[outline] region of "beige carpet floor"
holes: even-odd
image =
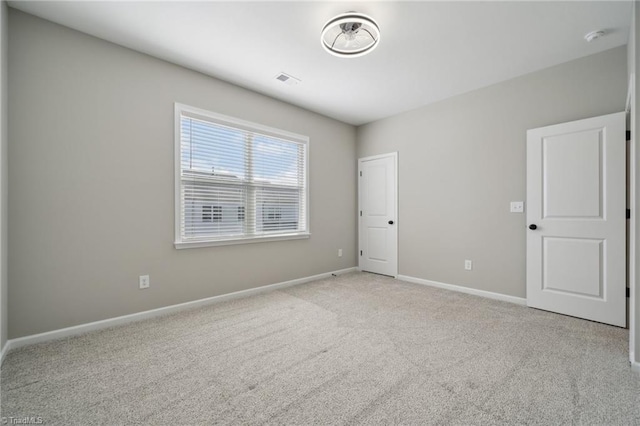
[[[303,285],[16,350],[8,353],[1,371],[1,416],[8,417],[40,416],[46,424],[71,425],[103,425],[290,424],[296,425],[363,424],[573,424],[640,425],[640,376],[629,371],[627,330],[496,301],[412,284],[366,273],[353,273]]]

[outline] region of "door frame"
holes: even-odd
[[[636,324],[637,308],[635,301],[635,297],[637,289],[636,276],[637,267],[636,250],[636,233],[638,229],[638,221],[640,217],[637,213],[638,203],[638,198],[636,195],[637,186],[636,163],[638,161],[637,154],[636,122],[635,111],[636,107],[635,90],[635,73],[630,73],[629,78],[625,112],[626,112],[629,119],[629,128],[631,136],[629,143],[629,150],[627,162],[629,168],[628,173],[628,183],[629,203],[627,207],[630,211],[627,234],[628,244],[627,264],[628,282],[630,294],[628,305],[629,307],[628,315],[629,345],[629,356],[632,368],[640,372],[640,363],[636,362],[635,357]]]
[[[362,250],[362,231],[361,233],[362,220],[360,215],[361,209],[361,182],[360,177],[362,170],[362,162],[385,158],[392,157],[394,164],[394,173],[395,183],[394,187],[395,191],[394,204],[394,220],[396,228],[395,251],[396,255],[395,264],[394,278],[398,277],[399,261],[399,247],[398,243],[399,237],[399,219],[398,214],[399,186],[398,151],[387,153],[364,157],[358,159],[357,177],[358,185],[358,206],[357,210],[358,232],[358,251],[357,255],[358,259],[358,270],[362,272],[360,250]]]

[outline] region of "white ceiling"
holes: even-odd
[[[354,125],[359,125],[544,68],[626,44],[632,11],[631,1],[509,2],[379,2],[363,1],[341,2],[326,1],[304,2],[162,2],[10,1],[10,6],[78,30],[213,76]],[[337,58],[324,51],[320,43],[320,31],[327,20],[346,11],[362,12],[374,18],[381,29],[380,45],[370,54],[359,58]],[[281,71],[303,80],[299,85],[289,86],[274,79]],[[605,28],[609,35],[591,43],[584,42],[586,32]]]

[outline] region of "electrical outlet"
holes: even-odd
[[[139,288],[141,289],[145,289],[149,288],[150,284],[150,279],[149,275],[143,275],[139,277]]]
[[[338,257],[342,257],[343,256],[343,252],[342,249],[338,249]]]
[[[472,270],[472,260],[465,260],[464,266],[465,270]]]

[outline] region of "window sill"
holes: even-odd
[[[278,241],[289,240],[306,239],[310,238],[311,233],[295,233],[297,234],[272,235],[256,237],[224,239],[201,241],[188,241],[174,242],[175,249],[183,249],[207,247],[231,245],[256,243]]]

